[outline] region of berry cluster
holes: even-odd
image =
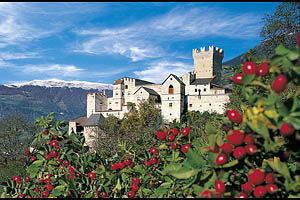
[[[262,170],[258,169],[250,169],[248,173],[248,182],[245,183],[241,185],[241,189],[244,191],[239,194],[238,198],[247,198],[251,195],[252,191],[255,198],[259,198],[264,197],[267,193],[272,194],[276,193],[278,189],[277,185],[275,184],[276,180],[275,176],[272,172],[265,174]],[[266,183],[265,185],[263,184]]]
[[[131,160],[127,158],[126,158],[124,162],[120,161],[119,160],[118,164],[114,163],[113,162],[110,166],[113,171],[115,171],[119,169],[121,170],[122,169],[126,166],[129,166],[129,168],[132,168],[134,164],[134,162],[131,162]]]
[[[205,191],[201,193],[201,196],[205,198],[209,198],[213,197],[216,198],[222,198],[224,193],[226,192],[226,187],[224,183],[220,180],[216,180],[215,185],[215,191],[209,190],[205,190]]]
[[[134,179],[133,177],[133,185],[131,185],[131,190],[128,194],[129,197],[131,198],[135,198],[135,192],[137,192],[139,188],[138,186],[140,182],[139,178],[135,177]]]

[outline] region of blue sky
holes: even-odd
[[[182,3],[178,2],[130,3],[109,2],[71,3],[58,3],[10,2],[8,3],[0,3],[0,84],[6,84],[23,81],[57,79],[68,81],[72,80],[110,83],[119,78],[126,76],[138,78],[154,82],[160,83],[171,73],[180,76],[193,69],[192,49],[212,45],[224,49],[224,57],[223,62],[231,59],[252,48],[262,40],[259,33],[263,25],[262,20],[264,13],[273,14],[280,2],[192,2]]]

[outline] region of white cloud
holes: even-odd
[[[140,71],[136,71],[133,73],[137,75],[139,79],[141,79],[156,83],[162,83],[167,77],[170,73],[174,74],[178,76],[181,76],[193,70],[193,65],[191,65],[181,62],[160,61],[158,62],[151,63],[149,67],[144,70]]]
[[[210,36],[220,36],[232,38],[246,39],[250,37],[257,37],[260,27],[260,16],[256,16],[250,13],[239,15],[214,8],[205,7],[201,7],[189,9],[185,9],[178,7],[163,15],[154,17],[143,21],[136,22],[126,27],[99,29],[94,29],[78,30],[74,32],[80,36],[85,36],[75,48],[75,52],[94,54],[120,54],[131,59],[133,61],[143,60],[149,58],[157,58],[169,55],[168,50],[164,45],[173,41],[181,41],[195,39],[201,39]]]
[[[49,64],[47,65],[26,65],[22,67],[23,74],[24,73],[28,74],[41,75],[55,77],[77,77],[81,75],[81,73],[84,70],[73,65],[69,65],[53,64]]]
[[[34,52],[27,52],[19,53],[5,52],[1,52],[0,54],[0,58],[4,60],[14,60],[19,59],[36,58],[41,58],[41,57],[38,53]]]

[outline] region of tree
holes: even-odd
[[[266,52],[267,50],[269,54],[273,53],[273,49],[281,43],[285,45],[290,47],[295,45],[295,39],[297,35],[300,31],[300,2],[284,2],[280,5],[279,5],[273,15],[266,13],[263,19],[264,25],[260,33],[260,36],[265,38],[264,43],[266,47]]]
[[[37,126],[32,122],[28,121],[26,117],[20,114],[11,113],[4,118],[0,120],[0,156],[6,164],[9,161],[14,161],[21,158],[24,154],[24,150],[28,148],[33,136],[37,130]]]

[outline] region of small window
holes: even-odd
[[[172,80],[172,78],[169,79]]]
[[[169,103],[169,107],[172,107],[172,103]]]
[[[111,104],[111,102],[108,103]]]
[[[115,102],[115,104],[118,104],[118,102]]]
[[[197,92],[197,89],[195,89],[195,92]]]
[[[190,107],[192,107],[192,104],[189,104]]]
[[[132,93],[128,92],[128,96],[132,95],[130,94]]]
[[[118,95],[118,93],[115,94]]]
[[[128,85],[125,85],[125,89],[128,89]]]
[[[170,113],[170,117],[172,114],[173,113]]]
[[[211,106],[211,103],[208,105]]]
[[[142,95],[142,90],[141,93]]]
[[[204,88],[204,92],[206,92],[206,88]]]
[[[174,88],[171,84],[169,87],[169,92],[168,90],[169,94],[173,94],[174,92]]]

